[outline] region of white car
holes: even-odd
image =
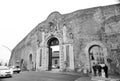
[[[21,71],[21,69],[19,67],[9,66],[13,71],[13,73],[20,73]]]
[[[13,71],[13,70],[6,66],[0,66],[0,77],[12,77]]]
[[[13,68],[13,73],[20,73],[21,69],[19,68]]]

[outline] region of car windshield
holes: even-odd
[[[0,70],[9,70],[9,68],[8,67],[0,66]]]

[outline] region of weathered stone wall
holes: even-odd
[[[30,66],[29,59],[29,55],[32,54],[33,60],[32,58],[33,64],[34,66],[36,63],[36,51],[41,40],[40,40],[42,36],[41,37],[41,33],[36,31],[37,30],[35,30],[31,31],[18,45],[12,50],[12,52],[10,60],[9,65],[13,65],[17,66],[18,64],[18,67],[21,63],[22,58],[23,59],[26,66],[25,67],[25,68],[30,69],[30,67],[29,64]],[[34,67],[35,69],[35,66]]]
[[[102,7],[98,7],[87,9],[80,10],[67,14],[65,14],[61,15],[61,14],[57,12],[51,13],[54,14],[51,18],[48,17],[45,21],[37,25],[37,27],[32,30],[17,46],[13,49],[10,61],[11,65],[12,63],[14,64],[18,59],[20,62],[20,59],[25,59],[26,63],[28,60],[28,54],[32,53],[34,57],[35,60],[36,56],[36,51],[40,44],[42,40],[42,32],[46,32],[46,33],[50,31],[49,22],[51,21],[55,23],[60,31],[64,30],[63,29],[63,26],[66,26],[67,38],[68,39],[72,40],[73,48],[74,52],[75,68],[78,68],[80,64],[81,65],[85,65],[87,60],[86,60],[87,58],[84,50],[88,43],[92,42],[93,41],[98,41],[105,45],[105,46],[107,49],[108,54],[107,58],[110,70],[116,72],[120,72],[120,4],[117,4],[115,5],[106,6]],[[56,21],[52,21],[53,17]],[[33,61],[35,62],[34,59]],[[28,62],[27,64],[29,64]]]
[[[69,32],[72,32],[74,37],[73,39],[74,41],[73,45],[74,45],[75,65],[76,69],[80,63],[84,63],[83,64],[87,61],[85,61],[86,57],[84,51],[84,47],[85,49],[86,44],[92,41],[100,41],[107,47],[108,51],[108,58],[111,59],[110,63],[110,69],[115,71],[115,69],[117,73],[120,67],[120,53],[119,44],[120,38],[119,40],[120,26],[120,7],[119,3],[118,5],[113,5],[104,7],[100,7],[96,8],[82,10],[78,11],[65,15],[65,18],[68,25],[67,26],[69,31],[68,32],[69,35]],[[114,55],[113,53],[114,51]]]

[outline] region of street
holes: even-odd
[[[46,72],[41,71],[43,72],[36,72],[32,71],[30,72],[22,72],[18,74],[14,74],[12,78],[0,78],[0,81],[73,81],[80,77],[80,75],[78,74],[73,73],[75,74],[68,74],[70,73],[64,74],[66,73],[62,73],[58,72],[60,73]]]

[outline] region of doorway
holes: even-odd
[[[92,67],[94,63],[96,64],[100,64],[105,63],[105,55],[103,51],[103,48],[101,46],[97,45],[92,45],[89,49],[89,54],[90,64],[90,68],[92,72]]]
[[[56,38],[54,37],[48,40],[48,47],[49,53],[48,57],[49,55],[48,60],[49,58],[48,63],[48,70],[59,69],[60,68],[60,64],[59,61],[60,63],[59,52],[59,40]]]
[[[32,57],[33,59],[32,54],[30,54],[29,57],[29,65],[30,65],[29,69],[32,70],[33,68],[33,64]]]

